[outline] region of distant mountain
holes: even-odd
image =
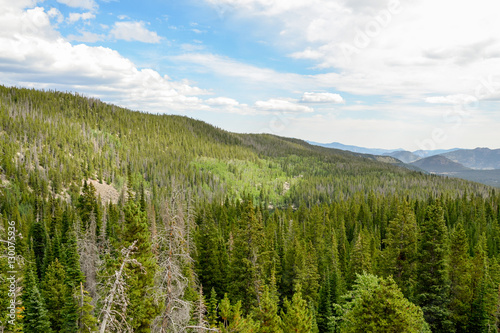
[[[485,170],[500,169],[500,149],[493,150],[488,148],[477,148],[469,150],[462,149],[442,154],[444,156],[455,162],[459,163],[469,168],[474,169]]]
[[[429,150],[418,150],[413,152],[413,153],[421,158],[429,157],[431,156],[440,155],[451,152],[459,150],[462,150],[459,148],[455,148],[451,149],[447,149]]]
[[[307,141],[309,144],[323,147],[343,150],[358,153],[365,154],[378,155],[382,155],[396,151],[402,151],[403,149],[391,149],[371,148],[366,148],[357,146],[349,145],[345,145],[341,143],[336,142],[328,143],[320,143],[309,141]]]
[[[411,163],[421,159],[421,157],[409,151],[396,151],[392,152],[383,154],[386,156],[391,156],[405,163]]]
[[[445,157],[441,155],[436,155],[421,159],[410,164],[431,173],[442,174],[447,174],[465,171],[470,169]]]
[[[412,162],[418,159],[451,152],[461,149],[457,148],[449,149],[427,150],[419,150],[412,152],[406,151],[402,148],[392,149],[372,148],[368,148],[351,145],[347,145],[340,143],[336,142],[328,143],[320,143],[309,141],[307,141],[309,144],[323,147],[343,150],[362,154],[381,155],[392,156],[401,159],[393,154],[402,153],[401,157],[405,158],[407,161],[414,160]],[[411,157],[406,153],[410,153],[417,156],[417,158]],[[410,163],[403,160],[400,160],[406,163]]]

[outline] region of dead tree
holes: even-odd
[[[86,278],[85,281],[85,290],[87,290],[92,300],[93,306],[98,302],[97,286],[97,267],[99,267],[101,263],[100,261],[99,250],[97,243],[96,229],[97,225],[95,215],[93,211],[90,215],[89,225],[84,234],[78,237],[78,245],[80,260],[80,266],[82,271]],[[77,229],[79,235],[81,230]]]
[[[190,256],[189,241],[189,225],[191,217],[189,210],[185,209],[183,205],[184,198],[181,191],[174,191],[170,200],[165,203],[161,210],[161,220],[158,224],[154,245],[158,252],[158,269],[155,278],[155,301],[162,306],[163,310],[161,314],[154,320],[152,327],[152,332],[158,333],[173,332],[186,332],[186,327],[190,319],[190,315],[192,304],[184,299],[184,292],[189,283],[189,278],[183,275],[183,269],[187,266],[191,265],[192,260]]]
[[[127,264],[131,264],[136,265],[142,268],[142,265],[135,259],[131,259],[130,256],[136,249],[136,240],[129,247],[121,250],[123,258],[119,269],[114,272],[114,279],[111,283],[111,287],[108,294],[103,303],[103,307],[101,313],[102,318],[99,330],[100,333],[110,332],[134,332],[126,320],[126,312],[129,301],[126,291],[127,287],[125,280],[125,276],[124,269]]]

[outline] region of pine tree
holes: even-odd
[[[58,332],[63,328],[64,314],[64,307],[67,296],[70,292],[70,290],[65,283],[66,278],[64,268],[57,259],[52,262],[48,268],[41,286],[42,295],[45,300],[45,303],[52,329],[56,332]]]
[[[251,199],[248,197],[243,206],[243,216],[236,231],[230,265],[231,270],[229,275],[231,282],[228,287],[232,299],[241,300],[244,308],[246,314],[256,303],[261,282],[259,273],[261,268],[259,254],[262,249],[263,231],[262,222],[256,217],[254,207]]]
[[[386,279],[380,278],[370,274],[358,275],[352,290],[345,298],[349,301],[343,305],[343,314],[340,332],[345,333],[365,332],[382,333],[401,333],[405,332],[410,333],[430,333],[428,326],[424,319],[422,310],[417,306],[405,299],[403,295],[391,277]]]
[[[23,301],[24,310],[22,314],[24,316],[23,321],[23,327],[26,332],[41,333],[52,333],[51,324],[48,316],[48,312],[45,306],[44,300],[39,290],[32,267],[28,267],[26,272],[24,284]]]
[[[211,327],[215,327],[217,326],[218,314],[218,304],[217,295],[214,288],[212,288],[210,297],[207,308],[207,319],[210,326]]]
[[[79,283],[84,282],[84,277],[82,272],[80,268],[80,257],[78,253],[78,246],[75,232],[73,231],[68,232],[67,241],[63,246],[64,252],[63,258],[64,264],[66,271],[66,281],[67,285],[75,287],[79,285]]]
[[[372,262],[371,258],[369,242],[366,235],[364,231],[358,233],[355,244],[352,250],[350,258],[349,281],[351,283],[355,280],[356,274],[368,273],[372,273]]]
[[[401,289],[405,297],[411,298],[416,270],[416,264],[418,244],[418,229],[415,216],[408,202],[404,202],[398,209],[397,217],[388,223],[386,234],[386,238],[384,242],[386,247],[382,253],[381,264],[384,268],[384,271],[387,276],[392,275],[395,281]]]
[[[125,222],[125,229],[122,236],[125,246],[129,246],[136,240],[136,250],[131,257],[141,263],[141,267],[134,265],[128,265],[126,268],[126,281],[128,285],[128,295],[130,299],[130,304],[127,310],[128,317],[131,321],[131,325],[135,332],[149,332],[149,327],[151,322],[159,312],[158,307],[154,305],[152,294],[151,295],[156,268],[156,261],[151,249],[151,238],[146,213],[140,210],[140,208],[134,201],[129,200],[124,208]]]
[[[487,298],[486,293],[490,282],[489,269],[487,254],[486,236],[483,233],[480,238],[478,243],[475,248],[475,255],[473,261],[472,288],[472,300],[470,308],[471,309],[468,326],[468,331],[481,333],[489,331],[489,317],[487,307]]]
[[[294,294],[291,302],[285,299],[284,303],[284,307],[285,311],[281,313],[283,324],[283,331],[289,333],[295,332],[298,333],[310,333],[314,332],[313,319],[313,315],[310,310],[308,306],[306,301],[302,297],[300,284]]]
[[[278,314],[278,297],[274,294],[269,286],[265,285],[260,299],[261,301],[258,307],[254,308],[253,313],[253,317],[256,322],[260,323],[259,333],[279,333],[283,332],[281,328],[281,319]]]
[[[448,309],[449,297],[448,244],[447,230],[444,219],[442,206],[438,205],[432,205],[427,208],[425,217],[421,227],[421,232],[419,242],[419,256],[417,270],[417,274],[416,297],[417,303],[422,309],[424,313],[425,319],[429,324],[432,331],[436,333],[441,332],[445,333],[453,332],[453,326],[451,320],[451,315]]]
[[[220,304],[220,314],[222,321],[219,326],[219,329],[224,333],[254,333],[258,332],[259,324],[254,322],[251,318],[245,318],[242,316],[241,307],[242,305],[240,300],[232,306],[226,293],[224,298]]]
[[[455,325],[456,333],[466,332],[469,319],[470,307],[472,300],[470,263],[468,238],[462,223],[458,223],[450,237],[450,309],[452,313],[452,319]]]

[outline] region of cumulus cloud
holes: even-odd
[[[300,101],[303,103],[334,103],[336,104],[345,103],[344,99],[339,94],[329,93],[321,93],[305,92],[302,97]]]
[[[84,13],[70,13],[68,18],[67,21],[71,24],[76,22],[80,20],[84,20],[84,21],[88,20],[93,19],[96,17],[95,14],[94,14],[90,12],[86,12]]]
[[[429,97],[424,100],[428,103],[435,104],[467,104],[477,102],[478,100],[475,96],[469,95],[459,94],[455,94],[457,95],[439,96]]]
[[[70,34],[65,38],[69,41],[74,41],[88,43],[94,43],[96,42],[105,40],[106,36],[101,34],[98,34],[83,30],[81,30],[79,35]]]
[[[64,19],[64,18],[61,12],[56,8],[51,8],[47,13],[48,15],[51,19],[55,19],[57,23],[61,23]]]
[[[114,50],[104,47],[94,47],[83,44],[73,45],[65,40],[52,27],[49,18],[49,13],[40,7],[26,10],[21,6],[11,5],[0,13],[0,73],[3,84],[9,84],[74,91],[89,94],[123,106],[153,112],[183,112],[193,110],[202,110],[208,108],[199,97],[209,93],[184,80],[176,81],[151,69],[139,68],[132,62]]]
[[[239,102],[234,99],[225,97],[215,97],[217,98],[212,98],[208,99],[205,101],[208,105],[215,106],[238,106],[239,104]]]
[[[479,0],[473,3],[468,2],[421,0],[413,2],[382,0],[367,1],[363,0],[327,1],[319,0],[205,0],[227,16],[233,14],[254,21],[256,29],[263,29],[271,43],[287,51],[290,57],[314,62],[316,68],[322,69],[324,73],[313,77],[318,80],[318,85],[361,95],[395,95],[412,98],[418,95],[422,100],[430,92],[441,95],[472,94],[476,83],[491,73],[491,68],[500,68],[500,36],[496,33],[500,28],[500,22],[495,11],[490,10],[490,0]]]
[[[121,22],[116,22],[110,32],[110,35],[116,39],[130,41],[138,41],[146,43],[159,43],[162,39],[162,37],[158,36],[157,33],[149,30],[145,27],[145,23],[141,21],[137,22],[131,21],[119,21]]]
[[[90,10],[96,10],[98,7],[97,3],[93,0],[57,0],[57,2],[64,4],[70,7],[76,8],[80,8]]]
[[[307,106],[297,104],[287,100],[281,99],[270,99],[266,101],[259,101],[255,102],[255,109],[271,112],[296,113],[311,113],[315,110]]]

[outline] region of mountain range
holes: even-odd
[[[345,150],[358,153],[383,156],[390,156],[400,161],[408,167],[414,170],[419,169],[429,173],[455,177],[473,181],[496,187],[500,187],[500,149],[481,148],[469,149],[465,149],[457,148],[445,150],[418,150],[413,152],[401,149],[391,149],[369,148],[347,145],[336,142],[325,144],[313,142],[308,142],[311,144],[329,148]]]

